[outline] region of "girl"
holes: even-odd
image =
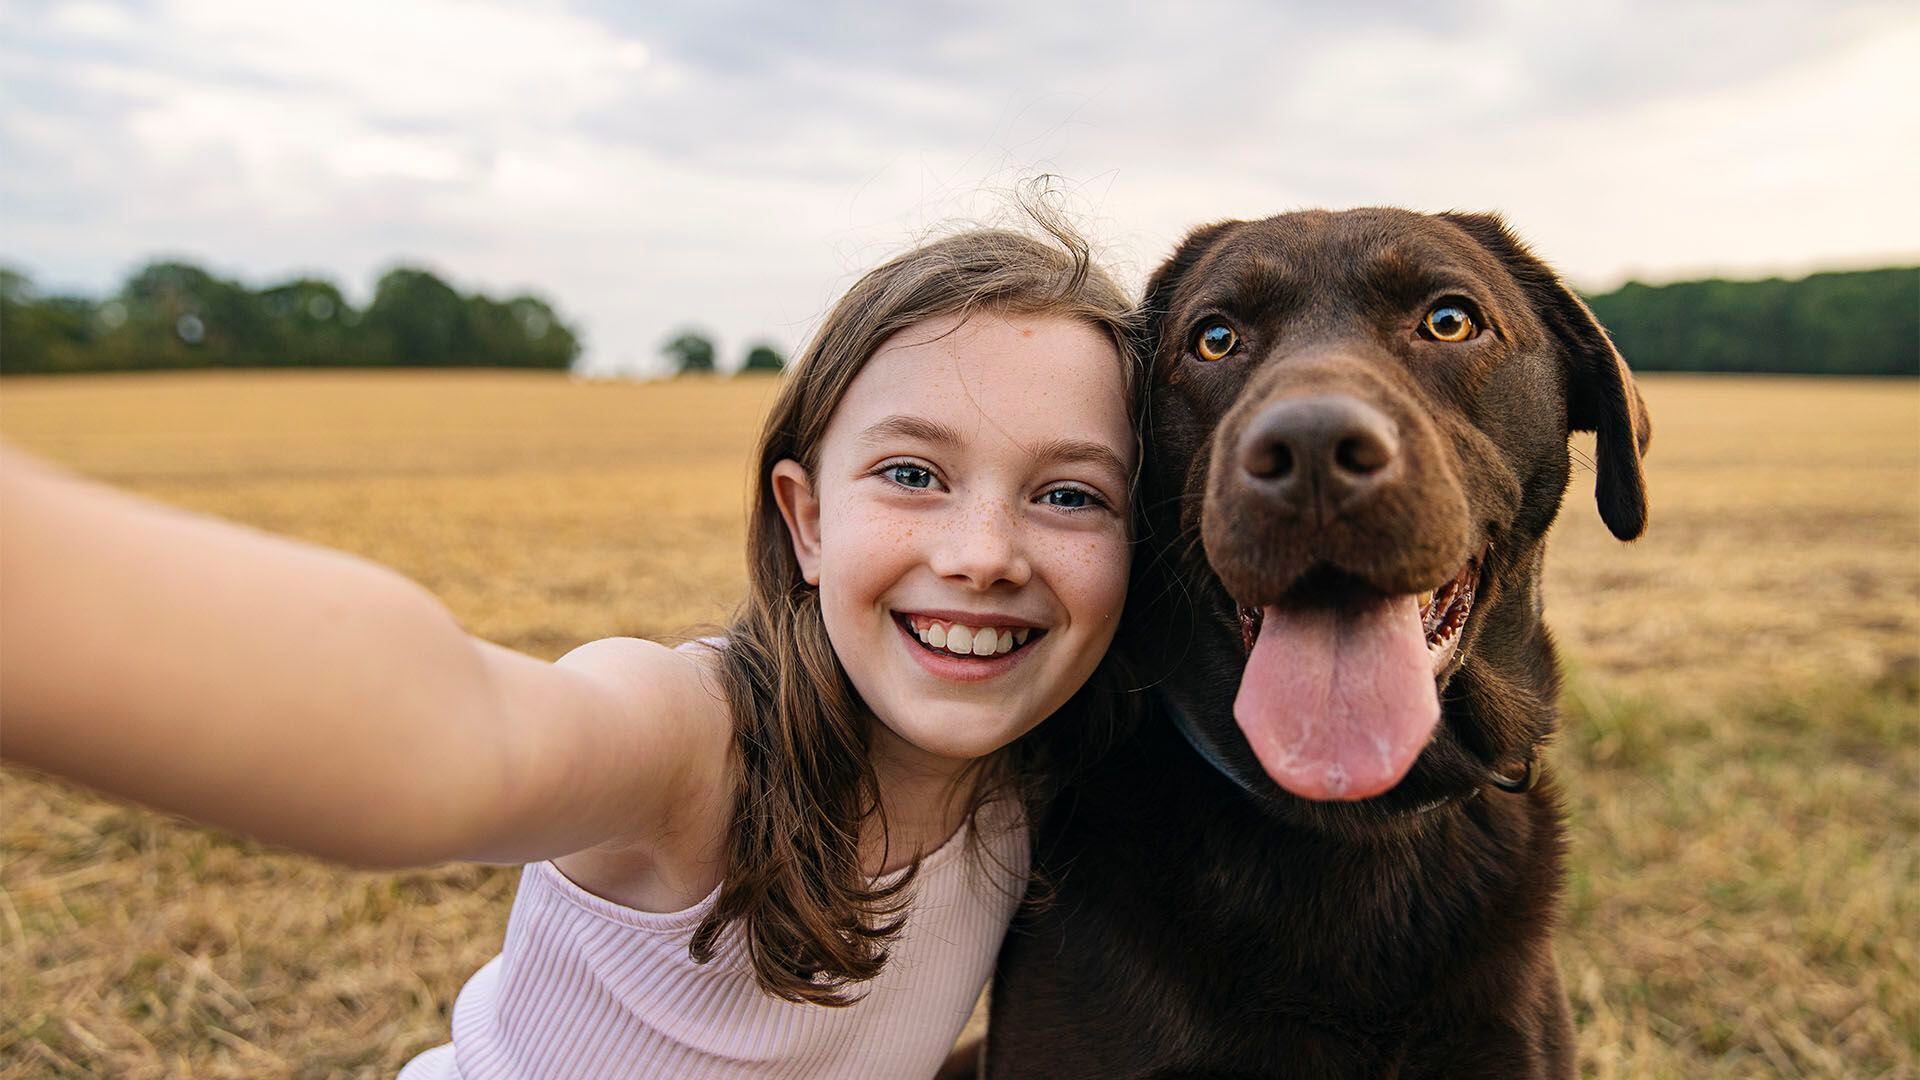
[[[453,1043],[417,1057],[402,1076],[926,1076],[940,1067],[983,984],[1027,874],[1021,803],[1099,730],[1119,698],[1101,665],[1125,596],[1135,438],[1125,296],[1064,233],[1064,250],[1017,233],[984,229],[927,245],[871,271],[838,303],[796,365],[763,429],[749,536],[750,594],[722,638],[672,649],[633,639],[596,640],[550,665],[466,635],[426,592],[380,566],[151,505],[0,451],[6,532],[0,550],[0,697],[8,757],[161,807],[328,857],[380,867],[465,859],[526,862],[501,955],[472,977],[453,1009]]]

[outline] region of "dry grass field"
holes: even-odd
[[[1590,470],[1579,472],[1551,550],[1548,610],[1570,668],[1564,733],[1552,759],[1570,796],[1573,874],[1559,956],[1579,1027],[1582,1071],[1595,1077],[1920,1076],[1920,383],[1663,377],[1643,381],[1654,419],[1652,529],[1637,545],[1614,544],[1592,511]],[[397,568],[437,592],[472,632],[546,658],[607,634],[666,635],[722,618],[739,587],[746,450],[774,384],[761,381],[589,386],[542,373],[151,374],[0,383],[0,436],[84,473],[170,503],[355,552]],[[41,1076],[390,1076],[414,1052],[447,1039],[447,1012],[462,981],[498,949],[516,871],[466,866],[391,875],[343,870],[117,804],[16,769],[0,773],[0,1080]]]

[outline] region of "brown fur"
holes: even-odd
[[[1568,432],[1597,428],[1598,502],[1605,522],[1624,540],[1644,528],[1646,417],[1625,367],[1584,305],[1492,217],[1375,209],[1223,223],[1197,230],[1152,278],[1145,303],[1152,372],[1144,485],[1145,537],[1124,649],[1156,680],[1157,709],[1093,774],[1062,794],[1039,826],[1037,859],[1054,897],[1027,910],[1008,935],[994,989],[988,1060],[990,1076],[1571,1077],[1573,1036],[1550,945],[1563,877],[1561,809],[1550,776],[1528,791],[1508,791],[1493,781],[1522,771],[1554,729],[1558,673],[1538,594],[1544,541],[1569,479]],[[1435,738],[1395,789],[1358,803],[1309,802],[1267,780],[1231,715],[1246,652],[1239,610],[1279,602],[1318,603],[1346,588],[1413,593],[1449,580],[1469,558],[1479,558],[1478,594],[1455,656],[1440,673],[1443,716]],[[1364,499],[1279,500],[1235,465],[1280,402],[1329,400],[1377,418],[1395,453]],[[1483,332],[1460,344],[1422,337],[1419,321],[1438,301],[1464,299]],[[1209,364],[1192,350],[1200,327],[1224,316],[1241,337],[1241,351]],[[1252,788],[1246,791],[1192,750],[1168,718],[1189,717],[1195,741]]]

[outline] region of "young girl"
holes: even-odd
[[[526,863],[501,955],[471,978],[452,1012],[453,1043],[416,1057],[402,1076],[931,1076],[943,1062],[983,985],[1027,873],[1022,807],[1119,702],[1102,662],[1126,591],[1134,438],[1125,296],[1067,236],[1062,249],[1017,233],[984,229],[926,245],[871,271],[837,304],[791,373],[762,435],[749,537],[749,597],[721,638],[671,649],[631,638],[593,641],[551,665],[468,636],[424,589],[365,561],[151,505],[0,450],[0,700],[5,756],[164,808],[335,859],[390,868],[457,858]]]

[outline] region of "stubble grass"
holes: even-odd
[[[1667,377],[1642,381],[1654,418],[1651,530],[1634,546],[1615,544],[1592,512],[1590,468],[1578,470],[1550,550],[1546,607],[1569,667],[1563,733],[1550,759],[1568,796],[1573,846],[1560,960],[1578,1026],[1582,1072],[1596,1077],[1920,1076],[1920,429],[1920,388],[1915,383]],[[348,372],[118,376],[0,383],[0,436],[89,475],[157,499],[367,556],[433,589],[472,632],[544,658],[605,635],[667,636],[722,619],[741,590],[747,450],[775,384],[767,379],[597,386],[546,374]],[[0,774],[0,1080],[39,1076],[383,1076],[447,1036],[448,1012],[462,982],[498,950],[517,870],[465,865],[389,875],[350,871],[189,825],[14,768]]]

